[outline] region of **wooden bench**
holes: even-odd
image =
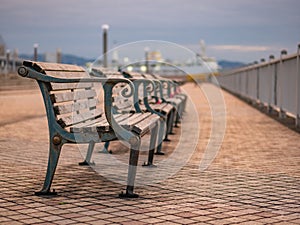
[[[139,108],[139,111],[147,112],[151,112],[160,116],[161,117],[160,130],[159,128],[158,139],[157,150],[155,154],[160,155],[165,155],[162,151],[162,140],[169,141],[168,135],[172,129],[175,112],[175,108],[172,104],[168,103],[161,97],[162,93],[161,94],[162,88],[160,82],[155,79],[151,78],[150,79],[146,78],[141,74],[132,72],[124,72],[112,71],[102,67],[96,67],[94,66],[91,70],[90,74],[94,76],[100,77],[113,78],[127,78],[131,80],[135,86],[136,91],[135,96],[134,104]],[[129,103],[123,102],[124,109]],[[144,165],[153,165],[148,159],[148,163]],[[145,88],[148,88],[148,91],[144,92]]]
[[[179,85],[177,83],[170,79],[162,77],[156,74],[145,74],[146,77],[153,77],[153,79],[156,79],[163,83],[163,98],[168,102],[173,103],[176,108],[175,127],[177,127],[180,122],[183,115],[183,113],[186,107],[187,97],[187,95],[181,92]]]
[[[124,97],[131,97],[134,93],[134,86],[128,79],[112,78],[98,78],[92,77],[81,67],[74,65],[48,63],[24,61],[23,66],[19,68],[18,72],[21,76],[34,79],[38,82],[44,101],[47,113],[49,133],[49,155],[47,171],[43,187],[36,195],[43,195],[56,194],[56,192],[50,190],[55,171],[57,166],[62,146],[67,143],[89,143],[86,158],[83,164],[89,163],[95,144],[99,142],[104,142],[116,140],[123,140],[130,144],[130,152],[126,193],[121,193],[119,197],[139,197],[134,192],[134,186],[141,143],[141,137],[148,133],[151,133],[149,152],[149,158],[153,157],[156,139],[158,130],[159,116],[149,112],[142,112],[132,111],[115,115],[113,113],[114,99],[113,94],[115,85],[126,84],[126,88],[121,92]],[[102,88],[103,92],[98,91]]]
[[[173,128],[176,111],[176,105],[172,104],[170,101],[166,101],[163,94],[163,84],[157,79],[150,75],[143,74],[134,72],[123,71],[122,74],[123,72],[124,77],[129,79],[133,81],[143,79],[151,80],[155,85],[153,90],[150,92],[149,97],[150,97],[147,102],[151,102],[150,106],[151,108],[165,116],[166,124],[166,128],[164,129],[160,129],[160,133],[159,138],[160,138],[160,142],[161,144],[162,140],[166,141],[170,141],[170,139],[168,139],[168,135],[173,133]],[[162,151],[162,147],[160,144],[157,149],[156,154],[161,155],[165,154]]]

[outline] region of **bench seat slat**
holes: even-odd
[[[128,130],[131,130],[140,135],[143,135],[148,132],[152,129],[158,120],[159,116],[154,114],[148,113],[136,113],[132,114],[121,114],[115,115],[115,119],[117,123],[123,127]],[[92,121],[88,121],[87,123],[83,123],[79,126],[75,125],[75,126],[70,128],[71,132],[81,132],[85,131],[86,132],[91,131],[96,132],[94,131],[102,132],[106,132],[112,129],[105,118],[101,117]]]
[[[149,114],[147,118],[145,118],[134,126],[132,130],[142,136],[146,133],[150,131],[155,125],[159,119],[160,117],[158,115],[154,114]]]
[[[109,129],[109,125],[105,117],[106,116],[102,116],[102,117],[92,120],[82,122],[75,125],[70,128],[70,131],[75,133],[76,132],[80,132],[85,131],[85,127],[92,127],[96,128],[100,124],[105,124],[105,129],[102,130]],[[122,114],[118,114],[114,115],[114,117],[116,120],[117,121],[119,121],[122,116]]]
[[[161,104],[151,104],[151,107],[155,110],[156,110],[160,112],[165,112],[163,113],[168,114],[173,108],[173,106],[171,104],[167,103],[163,103]]]
[[[59,117],[58,123],[63,127],[67,127],[86,121],[96,119],[102,116],[103,112],[101,109],[96,109],[98,108],[91,110],[84,111],[86,112],[81,112],[78,114],[75,112],[67,116],[62,116],[60,119]]]
[[[128,114],[115,114],[118,116],[114,116],[114,117],[116,121],[119,125],[125,124],[131,117],[135,118],[137,115],[138,117],[138,115],[134,113],[135,114],[129,113],[131,114],[126,113]],[[100,131],[106,131],[110,129],[110,126],[108,122],[106,121],[104,121],[98,124],[97,125],[97,129]]]
[[[71,127],[70,128],[70,132],[74,133],[87,132],[91,132],[91,131],[95,132],[97,131],[96,126],[97,128],[97,124],[102,123],[102,122],[107,120],[106,119],[103,115],[102,117],[96,119],[85,121],[81,123],[75,125]]]
[[[141,113],[136,113],[134,114],[130,117],[125,118],[124,120],[120,122],[120,125],[126,127],[126,126],[131,129],[132,127],[133,126],[140,121],[147,117],[146,112],[145,114]],[[126,115],[125,113],[124,115]]]
[[[168,103],[169,102],[176,104],[177,106],[181,104],[182,102],[182,100],[178,98],[167,98],[165,99]]]
[[[45,71],[70,71],[85,72],[84,68],[80,66],[67,64],[50,63],[44,62],[33,62],[33,66],[35,67],[39,67],[41,69]]]

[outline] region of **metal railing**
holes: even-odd
[[[282,51],[279,59],[275,59],[271,55],[268,62],[263,62],[226,72],[220,76],[217,77],[219,83],[221,87],[239,96],[267,106],[270,112],[274,110],[278,111],[280,117],[285,117],[287,114],[295,118],[296,127],[300,127],[300,64],[299,60],[300,56],[300,43],[296,54],[288,55],[285,50]]]

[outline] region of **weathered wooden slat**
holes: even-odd
[[[155,114],[149,114],[148,117],[144,118],[143,120],[133,126],[132,130],[133,131],[142,136],[148,132],[155,126],[159,119],[159,116]]]
[[[131,118],[133,117],[134,118],[139,115],[136,114],[128,113],[124,114],[118,114],[114,115],[114,118],[115,120],[119,125],[126,124],[126,120],[127,121]],[[110,129],[110,125],[109,125],[108,121],[102,121],[101,123],[97,124],[97,130],[101,132],[102,131],[106,131]]]
[[[181,104],[182,100],[178,98],[167,98],[165,99],[167,102],[171,102],[177,105]]]
[[[54,111],[55,109],[56,114],[60,115],[70,113],[74,111],[79,111],[85,109],[95,108],[99,103],[99,100],[94,98],[92,99],[90,99],[78,101],[73,103],[69,104],[58,105],[54,106]]]
[[[124,83],[121,82],[121,83],[116,84],[113,89],[113,94],[116,95],[116,94],[119,95],[121,91],[125,89],[127,87],[129,87],[128,84]],[[123,80],[124,78],[123,76],[123,78],[121,77]],[[111,78],[110,76],[109,78]],[[118,76],[117,78],[119,78]]]
[[[142,74],[135,72],[123,72],[123,76],[129,78],[140,78],[144,79],[145,78]]]
[[[97,109],[96,107],[96,109],[84,111],[80,111],[80,113],[77,113],[75,112],[67,116],[64,115],[59,118],[58,123],[63,127],[67,127],[72,126],[85,121],[96,119],[102,116],[103,112],[101,109]]]
[[[130,99],[124,98],[117,98],[116,100],[115,98],[113,104],[117,109],[122,110],[129,110],[129,111],[133,109],[133,103]]]
[[[99,75],[104,76],[102,77],[118,78],[124,78],[124,77],[121,72],[115,71],[113,71],[107,68],[101,67],[95,67],[91,69],[93,70],[91,71],[95,72]]]
[[[126,119],[119,123],[119,124],[127,129],[132,130],[135,125],[142,121],[150,115],[152,114],[150,113],[135,113],[134,116],[132,116],[127,119]]]
[[[39,66],[42,70],[47,71],[79,71],[83,72],[86,70],[83,67],[75,65],[65,64],[50,63],[44,62],[34,62],[34,66],[35,65]]]
[[[149,79],[149,80],[153,80],[155,78],[150,74],[145,73],[144,75],[143,73],[143,77]]]
[[[169,114],[170,111],[173,110],[174,107],[171,104],[167,103],[164,103],[160,104],[151,104],[151,107],[155,110],[156,110],[160,112],[164,112],[165,114]]]
[[[45,72],[47,75],[59,78],[86,78],[90,77],[89,74],[88,74],[84,71],[45,71]]]
[[[128,130],[131,130],[135,124],[147,117],[147,115],[140,113],[130,113],[132,114],[127,113],[125,114],[117,114],[120,116],[116,117],[115,118],[116,122],[121,126]],[[106,121],[102,121],[101,123],[97,124],[97,130],[100,132],[107,131],[111,128],[108,122]]]
[[[81,132],[86,131],[85,128],[88,127],[93,130],[97,129],[98,127],[103,126],[105,131],[110,129],[110,127],[105,116],[103,114],[102,117],[98,118],[94,120],[85,121],[81,123],[79,123],[75,125],[70,128],[70,131],[75,133],[76,132]],[[120,121],[124,119],[124,115],[122,114],[115,114],[114,117],[116,121]],[[92,127],[97,127],[95,128],[91,128]],[[128,115],[127,116],[128,118]]]
[[[75,133],[90,131],[97,131],[97,124],[104,122],[102,121],[107,121],[104,115],[100,116],[102,117],[96,119],[85,121],[81,123],[79,123],[71,127],[70,128],[70,132]]]
[[[64,93],[58,92],[59,93],[54,93],[50,95],[52,102],[57,103],[61,102],[65,102],[77,100],[91,98],[96,97],[97,95],[96,91],[92,89],[93,90],[86,90],[70,92],[62,92]]]
[[[80,89],[92,88],[93,86],[93,84],[91,83],[79,82],[81,83],[52,83],[51,85],[52,89],[50,89],[54,91],[63,90]]]

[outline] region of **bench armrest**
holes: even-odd
[[[130,81],[132,81],[135,87],[135,90],[137,90],[134,94],[134,101],[135,105],[139,108],[139,97],[142,97],[143,99],[144,104],[147,110],[148,111],[155,114],[159,115],[160,117],[164,117],[162,114],[152,109],[151,104],[149,104],[149,101],[148,96],[151,96],[151,93],[155,91],[157,87],[155,82],[154,81],[154,80],[139,78],[130,78]],[[138,91],[141,84],[143,84],[143,96],[137,96],[139,95]]]
[[[100,83],[104,84],[105,83],[109,83],[116,84],[122,82],[128,83],[133,89],[131,90],[134,90],[132,83],[129,79],[123,78],[59,78],[40,73],[30,68],[24,66],[20,66],[18,70],[18,74],[23,77],[29,78],[44,82],[57,83],[77,83],[81,82],[88,83]]]

